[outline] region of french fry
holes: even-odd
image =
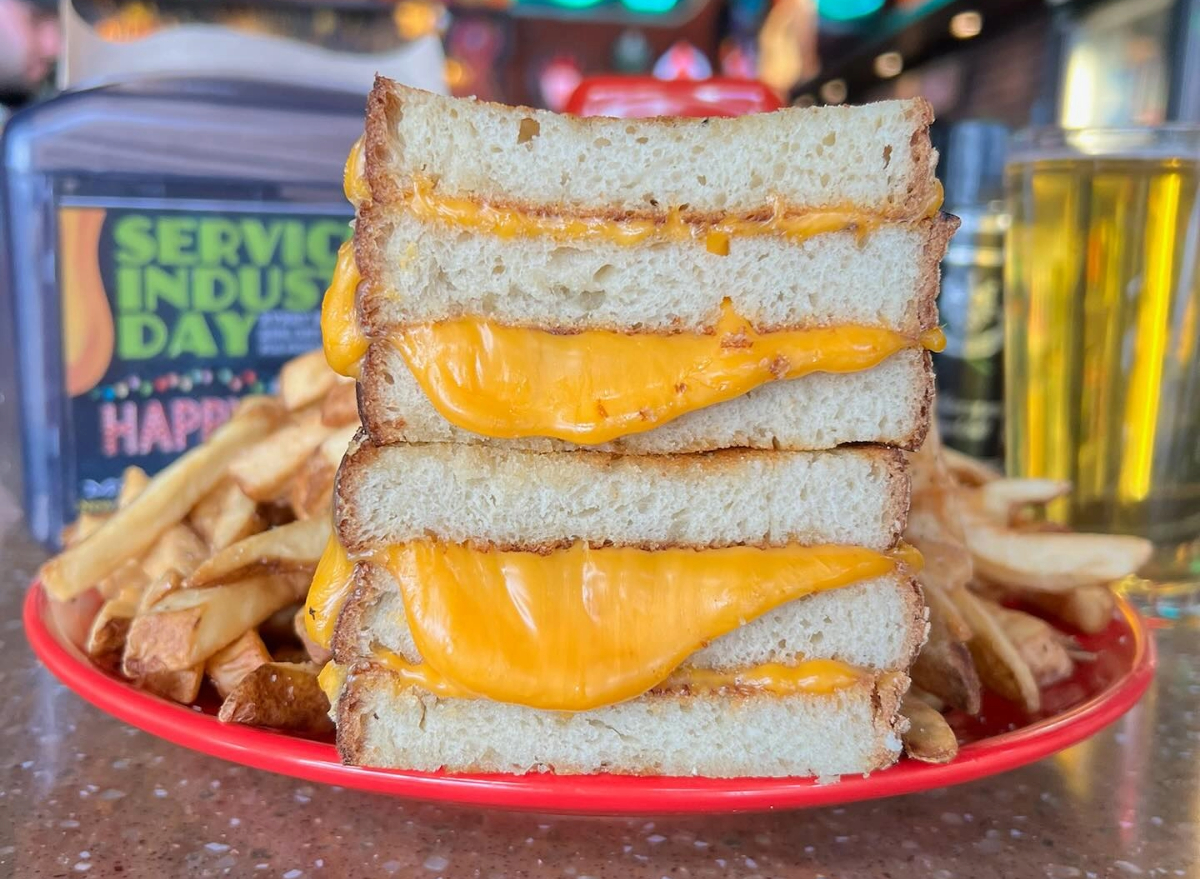
[[[976,487],[1003,478],[1003,473],[987,464],[951,448],[945,447],[941,451],[941,457],[945,467],[957,484],[965,486]]]
[[[112,513],[82,513],[74,522],[63,529],[61,540],[64,546],[70,546],[80,543],[102,526]]]
[[[987,605],[967,590],[959,590],[951,595],[974,634],[968,645],[981,680],[987,688],[1014,702],[1021,704],[1029,715],[1040,710],[1040,692],[1031,670]]]
[[[1008,526],[1015,524],[1024,508],[1036,505],[1044,505],[1067,494],[1070,489],[1070,482],[1045,479],[997,479],[979,486],[980,508],[999,525]]]
[[[971,633],[956,606],[939,588],[927,587],[925,591],[930,611],[930,626],[929,635],[910,672],[914,683],[951,706],[973,715],[980,711],[982,690],[980,680],[970,652],[965,643]]]
[[[1107,586],[1095,585],[1083,585],[1065,592],[1054,593],[1030,591],[1012,592],[1019,598],[1084,633],[1094,634],[1104,631],[1112,621],[1116,605],[1115,596]]]
[[[322,424],[330,427],[359,426],[359,419],[356,382],[349,380],[340,380],[329,391],[322,402],[320,414]]]
[[[958,752],[957,738],[942,714],[911,694],[906,694],[902,702],[901,713],[909,722],[909,729],[901,735],[906,754],[911,758],[927,763],[947,763],[954,759]]]
[[[189,522],[213,552],[219,551],[232,544],[264,529],[267,525],[259,514],[257,503],[246,495],[232,478],[224,480],[198,502],[189,515]]]
[[[151,579],[162,577],[167,571],[174,570],[185,576],[191,573],[208,555],[208,549],[205,543],[193,529],[186,524],[180,523],[168,529],[159,539],[143,559],[142,566]]]
[[[117,500],[117,508],[126,508],[138,496],[142,493],[149,484],[151,479],[143,468],[136,466],[130,466],[125,468],[122,475],[122,481]]]
[[[297,609],[293,619],[293,627],[296,635],[311,661],[319,667],[323,666],[332,659],[332,652],[315,642],[308,633],[306,623],[305,605]]]
[[[142,592],[137,607],[137,614],[146,613],[165,596],[182,588],[185,582],[183,576],[178,570],[170,569],[148,584]]]
[[[965,533],[976,574],[998,585],[1010,588],[1061,593],[1081,586],[1109,583],[1136,572],[1151,557],[1152,545],[1144,538],[1122,535],[1014,531],[997,525],[971,504],[963,504]]]
[[[337,469],[336,465],[329,463],[324,454],[319,449],[311,454],[291,483],[288,501],[297,519],[306,519],[316,516],[329,515]]]
[[[183,704],[193,704],[198,697],[203,678],[203,666],[199,664],[190,668],[177,671],[156,672],[134,681],[138,686],[161,697]]]
[[[309,455],[334,431],[316,421],[305,420],[285,427],[240,453],[230,467],[231,474],[246,495],[258,502],[273,501],[285,491],[289,481],[300,469]]]
[[[308,578],[285,575],[263,575],[224,585],[176,591],[159,600],[149,612],[135,617],[128,634],[122,672],[128,677],[137,678],[159,671],[178,671],[200,664],[281,608],[297,600],[301,592],[307,588]]]
[[[268,434],[278,421],[279,405],[253,399],[249,405],[243,404],[231,420],[213,433],[208,442],[189,451],[160,473],[130,505],[117,511],[87,539],[47,562],[41,569],[40,578],[50,596],[57,600],[67,599],[84,591],[112,572],[126,559],[141,557],[166,530],[183,519],[199,499],[212,489],[225,473],[230,459],[238,450]]]
[[[244,677],[224,701],[218,714],[220,721],[271,728],[311,735],[327,734],[334,728],[329,716],[329,703],[317,680],[318,667],[309,663],[294,663],[272,662],[260,666]]]
[[[1074,668],[1074,664],[1064,643],[1065,638],[1050,625],[1037,617],[1023,612],[989,604],[988,609],[998,621],[1030,670],[1038,687],[1047,687],[1070,676]]]
[[[322,443],[319,450],[328,462],[332,464],[335,468],[339,466],[351,443],[359,431],[359,427],[356,423],[341,427],[333,431]]]
[[[90,628],[85,646],[86,653],[98,664],[111,671],[115,671],[120,667],[121,659],[132,618],[136,615],[140,598],[148,582],[147,574],[137,562],[129,560],[108,578],[105,586],[112,595],[99,608]]]
[[[281,368],[279,376],[280,385],[279,390],[284,405],[290,411],[299,410],[325,397],[338,382],[340,376],[329,367],[322,349],[317,349],[295,357],[284,364]]]
[[[263,570],[286,572],[307,572],[310,576],[315,569],[331,533],[331,516],[322,516],[305,520],[301,520],[250,536],[224,549],[202,563],[191,573],[189,587],[200,587],[233,581]]]
[[[251,628],[234,641],[211,656],[205,664],[205,671],[222,698],[228,696],[246,676],[260,666],[273,660],[258,632]]]

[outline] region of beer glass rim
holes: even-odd
[[[1014,133],[1010,139],[1008,162],[1056,156],[1073,157],[1081,156],[1146,158],[1167,156],[1200,159],[1200,124],[1176,122],[1152,126],[1129,126],[1065,127],[1050,125],[1024,128]]]

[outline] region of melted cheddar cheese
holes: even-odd
[[[681,662],[711,641],[791,600],[886,574],[919,558],[908,546],[889,553],[844,546],[643,550],[629,547],[592,548],[582,542],[544,553],[474,549],[467,545],[425,540],[396,545],[372,554],[368,560],[387,568],[398,581],[410,630],[422,663],[413,665],[381,653],[381,659],[411,684],[445,696],[474,696],[539,708],[578,711],[624,701],[669,682]],[[329,645],[338,612],[350,591],[352,562],[336,541],[331,541],[319,566],[308,600],[309,633],[318,643]],[[753,676],[719,686],[756,687]]]
[[[797,378],[815,372],[845,373],[870,369],[900,350],[919,344],[938,350],[945,340],[938,329],[917,340],[888,329],[850,325],[759,333],[727,305],[713,333],[631,334],[600,329],[564,335],[469,318],[412,326],[389,336],[427,397],[442,416],[460,428],[493,438],[549,437],[580,444],[598,444],[656,428],[687,413],[735,398],[770,381]]]

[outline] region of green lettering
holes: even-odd
[[[195,268],[193,275],[193,307],[198,311],[211,313],[223,311],[234,304],[238,296],[238,281],[233,272],[221,266]]]
[[[277,308],[282,298],[282,285],[279,267],[271,267],[261,270],[251,266],[242,266],[238,272],[238,276],[242,307],[246,312],[261,312]]]
[[[349,226],[344,221],[322,220],[314,223],[309,227],[307,235],[307,258],[309,264],[331,272],[336,263],[338,249],[350,234]]]
[[[187,268],[168,269],[155,265],[148,265],[145,269],[144,285],[145,291],[145,303],[144,308],[148,311],[155,312],[159,310],[159,302],[163,300],[175,308],[182,311],[188,308],[190,293],[189,288],[190,274]]]
[[[244,314],[239,314],[235,312],[224,312],[213,315],[214,320],[222,339],[222,351],[227,356],[246,356],[249,352],[249,337],[256,323],[258,315],[254,313]]]
[[[152,231],[152,219],[143,215],[133,214],[121,217],[113,227],[113,238],[118,248],[116,255],[117,262],[126,265],[143,265],[153,260],[157,247]]]
[[[241,224],[246,251],[254,265],[265,266],[271,263],[279,242],[283,234],[283,226],[278,222],[265,223],[260,220],[243,220]]]
[[[295,312],[305,312],[313,309],[321,300],[324,290],[323,280],[316,275],[316,270],[309,268],[296,268],[285,271],[283,279],[283,307],[287,310]]]
[[[284,266],[291,267],[303,265],[305,261],[306,251],[306,236],[303,224],[298,221],[286,221],[284,242],[281,254],[281,261]]]
[[[185,353],[203,357],[215,357],[218,353],[218,348],[204,315],[198,312],[186,312],[180,315],[170,339],[167,353],[170,358],[176,358]]]
[[[142,270],[136,266],[118,266],[116,270],[116,290],[117,310],[121,312],[136,312],[143,310],[142,289]]]
[[[165,266],[180,265],[195,265],[198,259],[195,249],[195,232],[198,221],[193,217],[163,216],[158,222],[159,244],[159,262]]]
[[[219,265],[236,266],[240,263],[239,254],[240,238],[236,223],[223,218],[216,217],[200,220],[198,239],[201,264],[212,266]]]
[[[166,344],[168,335],[166,324],[161,318],[153,314],[119,314],[117,320],[118,358],[129,360],[142,360],[157,356]]]

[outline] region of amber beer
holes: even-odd
[[[1200,583],[1200,129],[1177,128],[1135,131],[1040,132],[1019,136],[1005,173],[1011,218],[1005,267],[1006,433],[1008,473],[1071,480],[1075,491],[1049,511],[1052,518],[1082,529],[1140,534],[1151,539],[1159,550],[1146,576],[1163,581]]]

